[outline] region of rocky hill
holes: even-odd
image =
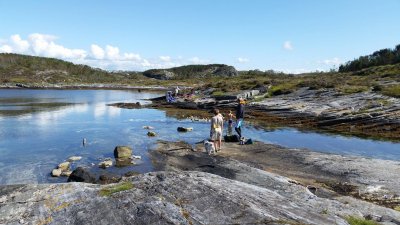
[[[226,77],[237,76],[238,72],[234,67],[222,64],[212,64],[208,65],[190,65],[178,67],[167,69],[153,69],[142,72],[144,76],[161,80],[181,79],[196,78],[200,78],[218,76]]]

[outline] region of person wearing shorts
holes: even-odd
[[[218,109],[214,109],[213,112],[214,116],[212,117],[211,122],[210,134],[211,138],[214,142],[214,146],[216,151],[220,151],[221,149],[222,138],[223,128],[223,118]]]
[[[239,98],[238,100],[238,104],[236,110],[236,123],[235,130],[238,134],[239,136],[239,140],[242,136],[242,134],[241,127],[243,126],[244,112],[244,106],[245,102],[243,98]]]

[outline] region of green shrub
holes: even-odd
[[[391,86],[385,87],[382,89],[382,93],[385,95],[394,97],[399,98],[400,96],[400,85],[393,85]]]
[[[101,189],[99,194],[101,195],[99,196],[105,196],[107,197],[115,193],[123,191],[132,189],[134,187],[132,183],[128,182],[124,182],[113,186]]]
[[[345,94],[350,94],[364,92],[369,90],[370,89],[366,86],[351,86],[345,85],[347,86],[340,87],[337,89],[341,92]]]
[[[378,223],[374,221],[365,219],[363,218],[361,218],[353,216],[350,216],[346,218],[346,221],[351,225],[378,225]]]

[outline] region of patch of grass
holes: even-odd
[[[296,90],[297,88],[297,83],[291,82],[285,82],[287,83],[282,83],[271,87],[268,92],[270,96],[282,95],[283,94],[288,94]]]
[[[393,97],[400,98],[400,85],[393,85],[385,87],[382,89],[382,93],[385,95]]]
[[[393,208],[393,209],[397,211],[400,211],[400,205],[396,206]]]
[[[226,94],[225,92],[221,91],[215,91],[211,94],[214,96],[222,96]]]
[[[361,218],[353,216],[350,216],[346,218],[346,221],[351,225],[378,225],[378,223],[374,221],[365,219],[363,218]]]
[[[370,89],[366,86],[353,86],[345,85],[347,86],[340,87],[337,89],[341,92],[345,94],[350,94],[364,92],[369,90]]]
[[[124,182],[113,186],[101,189],[99,195],[105,197],[103,196],[107,197],[110,196],[115,193],[132,189],[134,187],[132,183],[128,182]]]

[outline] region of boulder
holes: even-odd
[[[235,135],[225,135],[224,137],[224,141],[227,142],[239,142],[239,136]]]
[[[128,146],[117,146],[116,148],[115,146],[114,153],[114,157],[117,158],[127,158],[129,159],[131,157],[132,153],[132,148],[131,148]]]
[[[62,174],[62,170],[60,169],[53,169],[51,175],[54,177],[58,177]]]
[[[71,162],[80,160],[83,158],[80,156],[72,156],[70,157],[69,157],[67,161]]]
[[[110,159],[106,160],[105,160],[99,163],[99,167],[104,169],[112,166],[113,165],[113,161]]]
[[[178,127],[177,130],[179,132],[186,132],[191,131],[194,129],[191,127]]]
[[[61,169],[63,171],[68,171],[70,166],[70,162],[62,162],[64,163],[60,163],[58,166],[58,169]]]
[[[86,169],[82,167],[78,167],[78,168],[74,170],[71,174],[68,179],[68,182],[80,182],[91,183],[95,183],[96,181],[96,176]]]
[[[147,136],[152,137],[156,136],[156,133],[151,131],[150,130],[147,134]]]

